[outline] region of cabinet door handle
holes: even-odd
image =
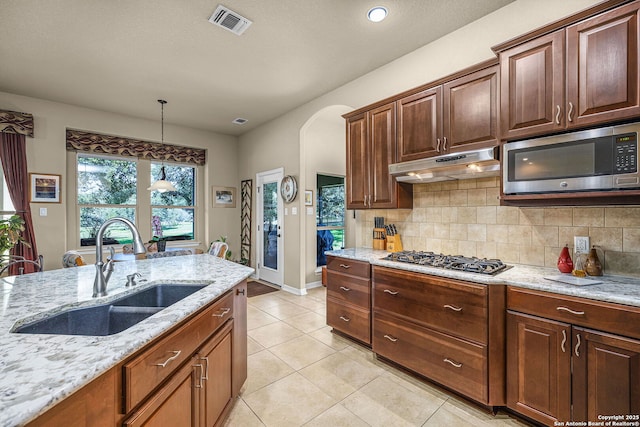
[[[372,205],[372,197],[373,196],[369,195],[369,201],[368,206],[371,207]]]
[[[583,315],[586,313],[583,311],[575,311],[563,306],[556,307],[558,311],[563,311],[568,312],[575,315]]]
[[[342,286],[341,285],[340,289],[346,292],[350,291],[352,289]]]
[[[555,120],[555,121],[558,126],[560,123],[559,118],[560,120],[560,114],[561,110],[560,105],[557,105],[557,110]]]
[[[346,269],[348,269],[352,266],[344,264],[340,264],[340,267]]]
[[[194,365],[197,370],[198,367],[201,371],[201,375],[196,377],[199,379],[199,384],[197,381],[194,386],[196,388],[202,388],[203,386],[202,382],[203,380],[202,373],[203,369],[203,365],[199,364],[196,364]]]
[[[458,312],[462,311],[462,309],[461,307],[457,307],[452,305],[447,304],[443,306],[445,307],[443,308],[447,308],[452,310],[456,312]]]
[[[577,343],[574,350],[576,357],[580,357],[579,350],[578,352],[581,342],[580,334],[577,334]]]
[[[574,106],[573,106],[572,102],[569,102],[568,120],[570,122],[572,122],[572,115]]]
[[[446,151],[447,149],[447,137],[445,137],[447,136],[443,137],[443,151]]]
[[[364,195],[364,206],[367,207],[367,199],[368,195]]]
[[[181,350],[177,350],[179,351],[171,351],[169,352],[174,354],[170,357],[164,362],[155,364],[155,366],[166,367],[168,363],[169,363],[177,358],[178,358],[181,353]]]
[[[436,150],[439,154],[440,151],[440,149],[441,139],[439,138],[437,138],[437,145]]]
[[[245,289],[237,289],[236,291],[236,295],[242,294],[243,296],[245,293]]]
[[[392,295],[397,295],[398,293],[398,291],[392,291],[388,289],[384,289],[384,292],[387,293],[391,294]]]
[[[350,322],[350,319],[349,318],[344,316],[340,316],[340,319],[346,322]]]
[[[562,331],[563,339],[561,343],[561,349],[564,354],[566,352],[565,348],[565,344],[567,339],[567,335],[565,330],[563,329]]]
[[[208,380],[208,373],[209,363],[208,356],[204,356],[206,357],[200,357],[202,358],[200,359],[205,361],[205,364],[204,369],[202,369],[201,381]]]
[[[447,358],[443,359],[443,361],[447,363],[448,363],[457,368],[461,368],[462,366],[462,364],[461,363],[457,363]]]
[[[222,309],[220,314],[212,314],[212,317],[223,317],[231,311],[231,308],[226,308]]]
[[[398,339],[389,335],[385,334],[384,337],[385,338],[393,342],[397,342]]]

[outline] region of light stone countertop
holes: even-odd
[[[513,265],[513,267],[494,276],[475,273],[470,273],[431,267],[427,267],[406,263],[383,260],[390,253],[385,251],[366,248],[356,248],[324,252],[329,255],[368,262],[373,265],[381,266],[410,271],[483,284],[504,284],[559,294],[640,307],[640,278],[606,275],[598,277],[587,277],[591,279],[601,281],[601,284],[581,286],[567,284],[546,279],[545,277],[562,275],[557,269],[522,265]]]
[[[5,427],[23,425],[102,374],[187,317],[207,305],[253,273],[254,269],[205,254],[123,262],[117,262],[108,286],[109,296],[91,299],[95,270],[94,265],[0,278],[0,400],[0,425]],[[74,336],[64,335],[18,334],[10,332],[14,325],[36,319],[42,312],[52,313],[71,306],[98,305],[128,293],[137,291],[158,283],[208,283],[208,286],[122,332],[111,336]],[[125,288],[126,274],[139,272],[142,276],[135,288]]]

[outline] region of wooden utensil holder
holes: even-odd
[[[385,234],[385,229],[383,228],[374,228],[373,239],[373,249],[378,250],[385,250],[386,245]]]
[[[389,252],[398,252],[403,250],[402,243],[399,233],[394,235],[387,235],[386,240],[386,250]]]

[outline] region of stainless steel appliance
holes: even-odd
[[[640,175],[638,171],[638,134],[640,130],[640,123],[629,124],[570,133],[535,139],[504,143],[502,156],[504,169],[502,176],[504,194],[515,194],[614,190],[640,188]]]
[[[401,262],[460,271],[492,275],[497,274],[511,267],[505,264],[500,259],[483,259],[475,257],[471,257],[437,254],[433,252],[417,251],[398,251],[390,254],[383,259],[391,261]]]

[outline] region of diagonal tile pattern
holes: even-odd
[[[309,290],[308,296],[297,296],[280,291],[248,299],[248,342],[249,346],[248,379],[226,423],[225,427],[270,427],[303,426],[307,427],[426,426],[528,426],[523,421],[501,412],[494,416],[483,409],[377,360],[370,350],[332,333],[324,320],[326,289],[321,287]]]

